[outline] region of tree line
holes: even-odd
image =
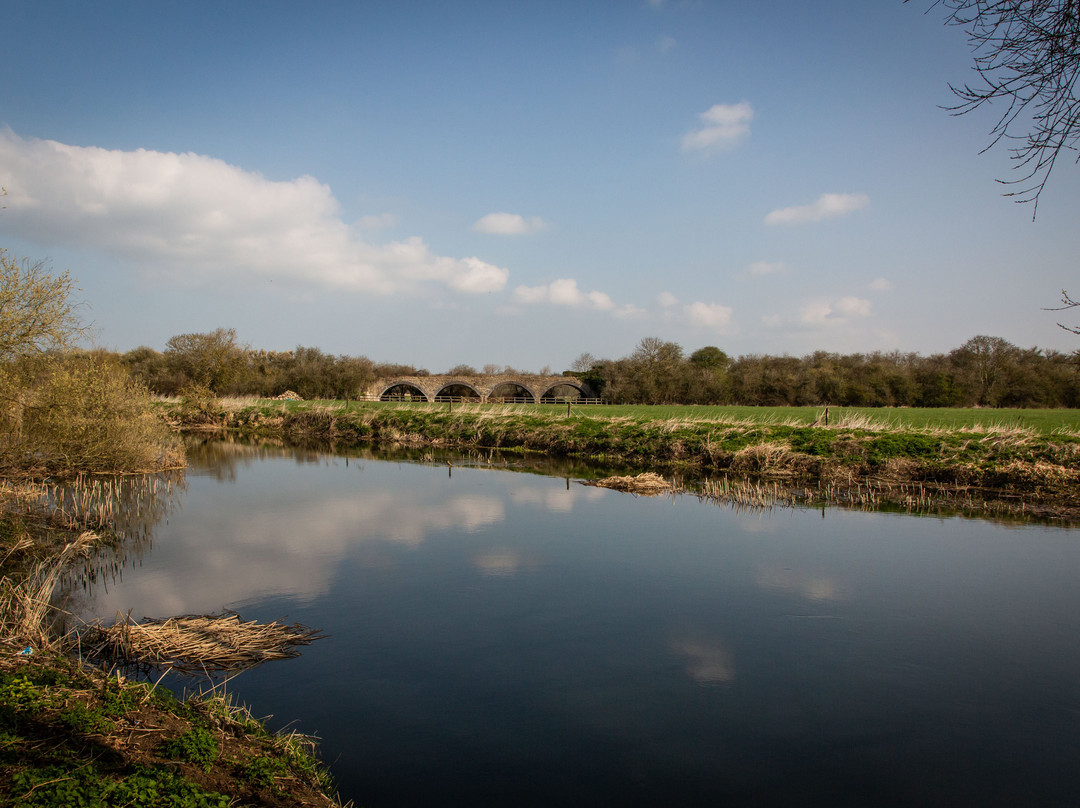
[[[750,354],[732,358],[717,346],[707,346],[686,354],[680,345],[654,337],[643,338],[629,357],[601,360],[585,352],[562,375],[576,377],[609,403],[762,405],[769,406],[1080,407],[1080,355],[1046,349],[1018,347],[999,337],[976,336],[952,351],[926,356],[898,351],[846,354],[818,351],[800,357]],[[290,351],[268,351],[241,345],[233,328],[174,336],[162,352],[145,346],[112,356],[153,393],[174,396],[196,387],[221,395],[277,396],[291,390],[306,399],[350,399],[358,397],[378,379],[429,375],[428,370],[405,364],[378,363],[363,356],[334,355],[304,345]],[[447,375],[482,375],[523,373],[511,367],[487,364],[480,370],[464,364],[446,370]]]
[[[887,352],[844,354],[819,351],[800,357],[750,354],[733,359],[712,345],[685,356],[678,344],[646,337],[629,357],[612,361],[596,360],[587,354],[577,359],[572,372],[614,403],[678,403],[789,406],[834,405],[838,406],[985,407],[1080,407],[1080,355],[1036,348],[1022,349],[999,337],[976,336],[948,353],[923,356],[915,353]]]

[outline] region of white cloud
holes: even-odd
[[[834,300],[819,298],[810,301],[804,305],[800,312],[799,319],[803,325],[812,326],[829,326],[845,324],[852,318],[865,318],[871,314],[871,301],[849,296]]]
[[[745,273],[753,277],[765,276],[780,273],[786,269],[786,265],[782,262],[776,262],[759,261],[752,263],[747,269]]]
[[[881,292],[886,292],[890,291],[894,288],[894,284],[886,278],[880,277],[870,283],[870,290]]]
[[[658,48],[661,53],[667,53],[678,45],[677,40],[670,36],[664,35],[658,41]]]
[[[747,101],[732,105],[717,104],[699,116],[705,125],[684,135],[682,139],[682,150],[687,151],[696,151],[713,152],[733,147],[751,131],[749,126],[754,114],[752,107]]]
[[[657,296],[657,303],[664,308],[669,308],[678,304],[678,298],[670,292],[664,291]]]
[[[277,182],[208,156],[159,152],[143,149],[125,151],[67,145],[49,140],[23,139],[8,130],[0,132],[0,184],[8,188],[7,210],[0,224],[32,242],[96,250],[147,269],[181,274],[194,281],[225,276],[259,276],[352,291],[386,293],[416,290],[420,284],[434,283],[471,293],[495,291],[506,286],[509,272],[474,258],[458,259],[435,255],[419,237],[375,246],[362,241],[340,218],[339,206],[329,187],[308,176]]]
[[[866,206],[869,202],[869,198],[866,194],[826,193],[821,196],[812,204],[774,210],[765,217],[766,225],[783,225],[807,223],[849,214]]]
[[[488,234],[505,235],[519,235],[535,233],[545,228],[547,224],[539,217],[533,217],[527,220],[519,214],[498,212],[485,215],[474,224],[472,229],[477,232]]]
[[[583,307],[606,311],[615,309],[615,304],[606,293],[596,291],[583,293],[578,287],[577,281],[572,279],[558,279],[548,284],[535,287],[518,286],[514,292],[514,298],[517,302],[530,304],[545,303],[573,307]]]
[[[733,311],[731,307],[715,304],[708,304],[701,302],[696,302],[683,307],[690,323],[696,326],[720,331],[724,331],[729,325]]]

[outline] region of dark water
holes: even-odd
[[[296,620],[329,633],[297,659],[264,665],[228,685],[258,715],[320,737],[344,796],[361,806],[1080,805],[1080,531],[839,510],[740,512],[688,498],[643,498],[579,485],[559,477],[445,465],[336,458],[298,452],[222,447],[212,469],[189,472],[186,489],[135,568],[93,594],[90,611],[154,616],[236,609],[246,618]]]

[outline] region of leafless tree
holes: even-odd
[[[1005,194],[1020,202],[1032,202],[1034,219],[1039,197],[1061,153],[1075,151],[1080,137],[1080,100],[1077,96],[1077,81],[1080,76],[1080,4],[1075,0],[936,0],[947,12],[946,23],[964,28],[974,52],[974,68],[980,80],[972,85],[950,85],[960,102],[950,110],[959,115],[1001,101],[1005,108],[991,131],[992,139],[985,152],[1003,140],[1017,142],[1010,152],[1021,177],[998,181],[1017,188]]]

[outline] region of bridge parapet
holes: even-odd
[[[455,375],[403,376],[376,380],[365,392],[369,396],[383,400],[409,396],[430,401],[451,394],[443,392],[449,388],[465,388],[472,391],[481,402],[508,399],[531,399],[534,403],[553,397],[552,392],[559,387],[571,387],[583,398],[595,398],[595,393],[578,379],[574,377],[514,374],[468,376]]]

